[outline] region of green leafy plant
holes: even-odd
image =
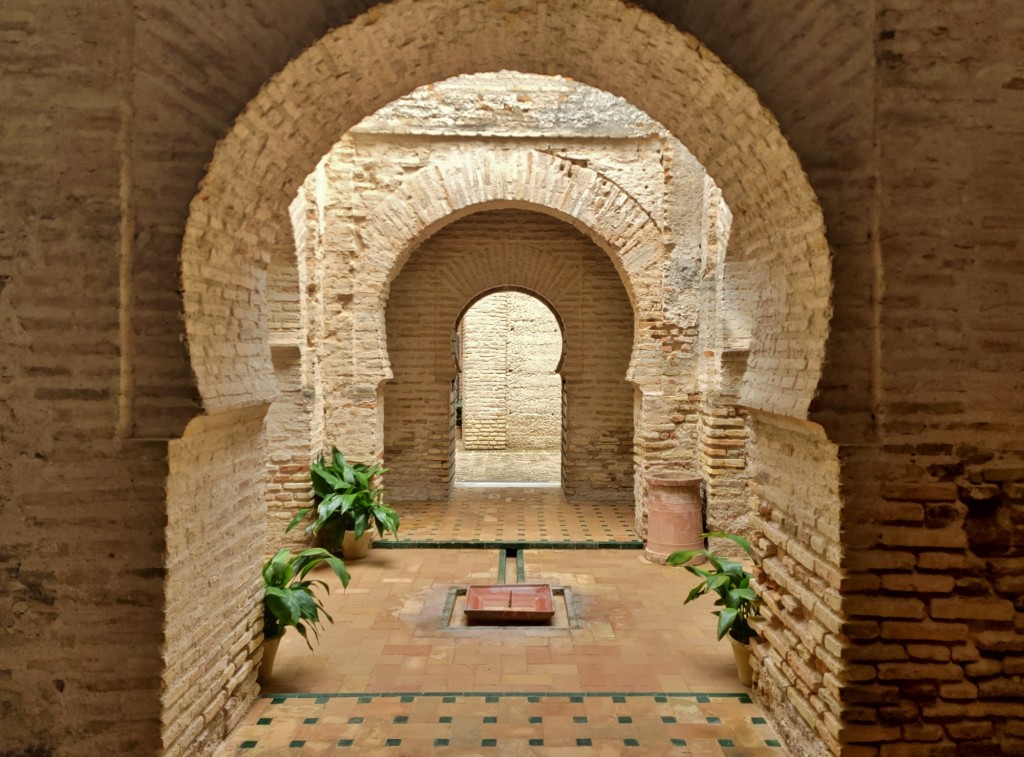
[[[744,569],[741,563],[723,558],[706,549],[673,552],[668,558],[667,563],[674,566],[682,565],[690,572],[703,580],[689,592],[683,603],[688,603],[709,592],[714,592],[719,596],[714,605],[721,608],[712,612],[718,616],[717,636],[720,640],[727,634],[739,643],[746,644],[758,634],[749,624],[750,618],[759,616],[759,599],[756,593],[750,586],[752,575]],[[746,553],[754,557],[749,541],[739,535],[723,532],[710,532],[701,535],[703,539],[720,538],[729,540],[743,548]],[[684,565],[698,555],[706,557],[711,569],[707,570],[697,565]]]
[[[384,488],[374,485],[374,478],[388,470],[378,464],[349,463],[335,446],[328,461],[322,454],[310,467],[315,506],[299,510],[287,527],[288,532],[309,515],[313,519],[306,529],[306,533],[316,536],[326,529],[331,532],[331,548],[337,552],[346,531],[352,531],[357,540],[369,529],[376,528],[382,538],[388,532],[396,534],[399,527],[399,514],[382,500]]]
[[[312,629],[314,636],[318,639],[318,625],[322,628],[321,615],[333,624],[333,619],[326,611],[313,590],[321,586],[329,594],[330,588],[324,580],[306,578],[308,574],[315,566],[325,563],[329,565],[342,583],[343,587],[347,587],[350,577],[342,561],[323,548],[311,548],[293,555],[286,549],[281,549],[264,564],[262,571],[264,586],[264,635],[266,639],[273,639],[283,635],[289,626],[295,627],[312,650],[308,630]]]

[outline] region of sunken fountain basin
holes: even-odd
[[[467,588],[465,614],[470,622],[507,625],[514,624],[535,624],[548,622],[554,615],[553,593],[550,584],[500,584],[496,585],[472,585]]]

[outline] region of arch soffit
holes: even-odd
[[[755,390],[745,398],[748,405],[778,414],[804,418],[820,378],[831,311],[831,269],[821,210],[797,157],[753,90],[692,36],[621,0],[592,0],[584,6],[566,3],[525,8],[508,0],[508,14],[476,0],[396,0],[331,31],[275,75],[247,107],[218,148],[191,208],[183,245],[182,268],[187,336],[197,384],[207,412],[269,399],[275,392],[266,334],[266,297],[262,290],[267,244],[282,232],[271,219],[282,217],[301,181],[344,131],[383,105],[423,85],[460,74],[509,69],[541,74],[560,74],[620,95],[662,123],[693,153],[720,185],[734,215],[733,246],[756,265],[762,284],[748,373]],[[237,361],[238,344],[252,359]]]

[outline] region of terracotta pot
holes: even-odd
[[[664,564],[671,553],[680,550],[700,550],[705,546],[701,537],[703,523],[700,495],[701,479],[684,478],[653,477],[648,479],[648,520],[645,556],[649,561]],[[689,563],[695,565],[705,562],[706,558],[698,555]]]
[[[752,685],[752,677],[751,650],[749,646],[736,641],[730,638],[736,663],[739,682],[743,685],[748,687]]]
[[[342,542],[342,552],[345,560],[354,560],[361,559],[366,557],[370,548],[372,535],[368,529],[357,541],[353,532],[349,531],[345,532]]]
[[[264,639],[263,646],[263,657],[257,673],[257,683],[264,684],[268,682],[272,676],[274,664],[282,635],[271,639]]]

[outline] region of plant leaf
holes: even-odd
[[[285,530],[286,533],[291,531],[299,522],[306,518],[311,509],[312,508],[302,508],[296,512],[296,514],[288,524]]]
[[[697,555],[704,554],[704,550],[682,550],[671,553],[667,559],[667,564],[674,566],[678,566],[690,561],[694,557]]]
[[[738,616],[738,610],[731,608],[727,608],[716,612],[718,616],[717,637],[720,640],[729,632]]]
[[[708,532],[701,535],[704,539],[713,538],[723,538],[733,542],[743,548],[745,552],[753,558],[754,554],[749,541],[743,537],[736,534],[725,532],[717,531],[715,532]]]

